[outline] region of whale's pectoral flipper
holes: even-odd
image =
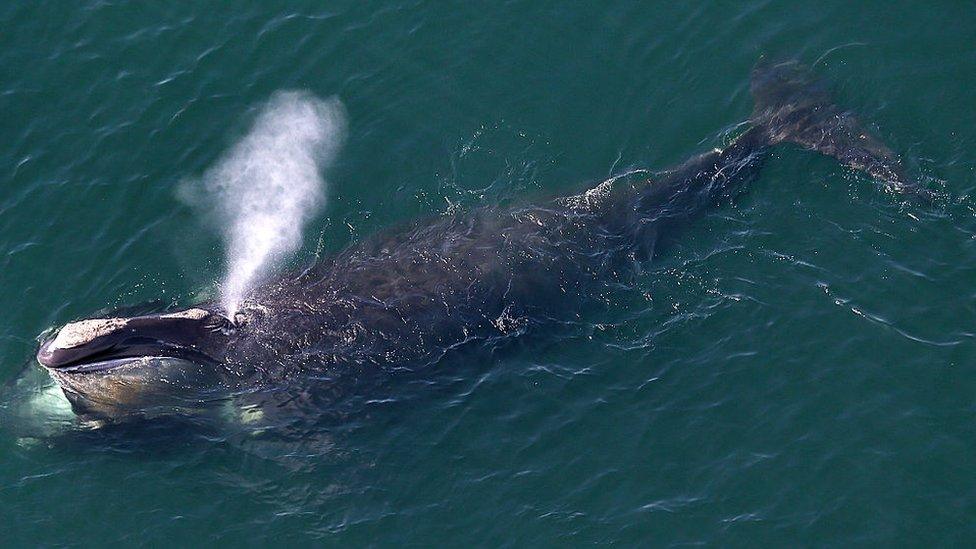
[[[870,133],[852,112],[843,110],[835,104],[824,82],[816,78],[808,68],[795,61],[772,63],[761,61],[752,71],[751,90],[755,104],[750,122],[765,132],[770,146],[782,142],[790,142],[835,158],[848,167],[862,171],[885,184],[890,190],[915,194],[930,198],[930,191],[921,187],[907,175],[898,155],[876,137]]]

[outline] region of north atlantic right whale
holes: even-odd
[[[490,206],[373,235],[301,271],[284,274],[257,287],[232,315],[212,300],[179,310],[137,315],[114,314],[69,323],[41,343],[36,359],[60,385],[77,413],[118,419],[161,409],[178,411],[220,392],[236,393],[329,380],[339,383],[381,372],[418,369],[460,349],[585,315],[586,298],[599,284],[625,277],[662,253],[662,244],[708,209],[738,195],[758,174],[771,148],[786,142],[830,156],[852,169],[863,171],[892,191],[930,198],[930,194],[909,178],[898,156],[865,128],[855,115],[834,105],[826,86],[796,61],[758,64],[750,78],[755,107],[742,132],[727,147],[698,155],[672,169],[646,177],[613,178],[575,195],[555,198],[542,204],[503,208]]]

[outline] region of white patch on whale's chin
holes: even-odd
[[[74,415],[70,403],[65,396],[60,386],[52,380],[37,391],[32,392],[30,397],[26,403],[31,413],[35,415],[54,416],[64,418],[72,418]]]

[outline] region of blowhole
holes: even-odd
[[[243,312],[236,312],[230,320],[231,325],[236,328],[246,326],[250,319],[248,315]]]

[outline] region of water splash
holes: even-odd
[[[337,98],[322,100],[308,93],[289,91],[276,93],[263,108],[247,135],[229,149],[216,165],[207,171],[200,182],[207,197],[213,199],[213,206],[226,242],[226,273],[221,285],[221,299],[228,316],[232,318],[247,293],[287,255],[301,245],[304,225],[326,199],[326,183],[321,173],[333,163],[345,134],[345,110]]]

